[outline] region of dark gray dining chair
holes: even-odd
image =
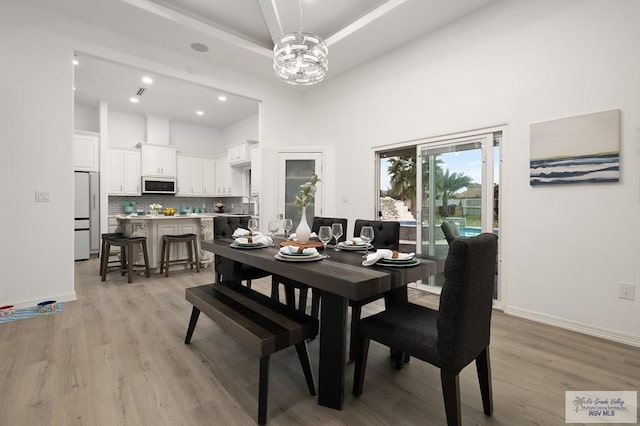
[[[400,247],[400,222],[396,221],[378,221],[357,219],[354,228],[354,237],[359,236],[363,226],[372,226],[374,230],[374,237],[371,243],[375,249],[387,249],[399,251]],[[384,295],[379,295],[360,301],[349,300],[349,304],[352,310],[351,317],[351,333],[349,357],[351,361],[355,360],[358,328],[363,306],[384,297]]]
[[[358,397],[362,394],[369,344],[372,339],[396,351],[396,368],[400,367],[403,360],[409,356],[417,358],[440,368],[441,381],[448,426],[461,424],[461,413],[459,375],[462,369],[475,360],[485,416],[491,416],[493,412],[491,375],[489,350],[493,292],[497,250],[497,235],[484,233],[476,237],[455,239],[451,244],[445,264],[445,282],[441,291],[439,311],[408,302],[397,303],[387,307],[384,311],[361,320],[358,332],[358,342],[354,374],[353,395]]]
[[[235,231],[239,228],[248,229],[248,222],[251,216],[214,216],[214,239],[225,238],[230,239]],[[243,264],[240,276],[243,281],[246,281],[248,288],[251,288],[252,280],[269,276],[268,272]],[[223,257],[216,255],[214,263],[215,267],[215,283],[221,282],[224,278],[222,275],[222,269]]]
[[[453,241],[461,236],[459,232],[458,226],[455,222],[451,221],[446,221],[446,220],[442,222],[441,227],[448,244],[450,246]]]
[[[304,312],[306,309],[309,287],[298,282],[277,276],[272,276],[272,284],[271,295],[274,300],[279,300],[279,285],[283,284],[285,291],[285,298],[287,305],[295,308],[295,289],[298,289],[299,293],[298,304],[297,309]],[[348,221],[344,218],[335,218],[314,216],[310,232],[318,233],[321,226],[331,226],[335,223],[342,223],[343,232],[342,236],[338,239],[338,242],[345,241]],[[317,319],[319,315],[320,296],[319,292],[311,289],[312,297],[311,316]]]

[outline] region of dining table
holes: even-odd
[[[435,275],[439,269],[437,261],[419,258],[415,265],[382,266],[378,264],[367,266],[362,265],[363,252],[346,250],[336,251],[328,249],[327,253],[330,257],[312,261],[284,261],[276,258],[282,240],[276,237],[274,246],[247,249],[237,248],[231,239],[202,240],[201,248],[223,258],[222,267],[222,280],[224,284],[239,285],[243,264],[266,271],[272,274],[305,284],[321,294],[318,371],[318,405],[341,410],[344,401],[347,342],[347,317],[349,300],[361,301],[384,296],[386,304],[408,300],[407,284]]]

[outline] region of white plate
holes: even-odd
[[[236,244],[236,242],[235,241],[230,244],[230,247],[240,249],[256,249],[261,248],[268,247],[267,245],[260,243],[249,245]]]
[[[366,247],[362,245],[343,245],[345,244],[339,242],[338,247],[342,250],[362,251],[366,249]],[[374,248],[372,245],[369,245],[368,248],[370,250]]]
[[[389,267],[410,267],[415,266],[420,264],[420,263],[416,258],[415,262],[407,263],[387,263],[379,261],[374,264],[378,266]]]
[[[297,262],[314,261],[323,259],[323,256],[321,254],[305,256],[284,256],[279,253],[277,253],[274,257],[278,260],[292,262]]]
[[[319,253],[311,254],[288,254],[280,252],[278,252],[279,255],[284,257],[291,258],[295,258],[306,257],[315,256]]]

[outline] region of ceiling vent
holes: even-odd
[[[144,93],[145,89],[146,88],[140,88],[137,92],[137,94],[136,92],[137,96],[141,96]]]

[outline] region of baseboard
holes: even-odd
[[[57,302],[66,302],[78,300],[75,292],[71,293],[64,294],[58,295],[52,295],[45,298],[34,299],[30,300],[25,300],[14,302],[9,304],[13,304],[16,309],[19,309],[36,306],[39,303],[48,300],[54,300]]]
[[[511,307],[506,307],[502,310],[507,314],[526,319],[589,335],[625,344],[636,347],[640,347],[640,336],[622,333],[571,320],[524,309]]]

